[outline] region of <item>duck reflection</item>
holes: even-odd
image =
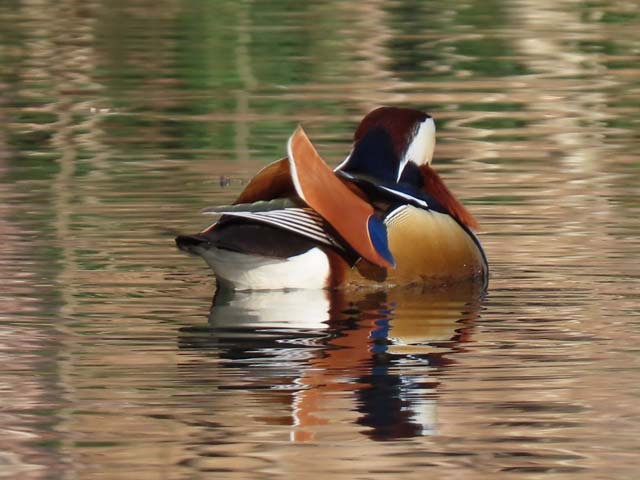
[[[206,350],[219,358],[223,367],[242,369],[242,375],[229,375],[241,384],[226,385],[222,388],[259,389],[280,393],[284,390],[292,392],[288,398],[292,441],[310,441],[320,432],[345,424],[365,426],[363,433],[376,440],[386,440],[432,434],[436,428],[437,373],[448,366],[447,353],[458,350],[471,334],[485,290],[477,285],[461,285],[454,288],[426,291],[415,288],[346,291],[234,292],[220,290],[215,295],[206,327],[191,327],[181,330],[180,348]],[[266,392],[262,398],[266,406],[271,400]],[[276,395],[279,403],[283,395]]]

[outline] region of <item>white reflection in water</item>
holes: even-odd
[[[292,422],[291,440],[309,441],[328,428],[342,429],[349,423],[366,427],[365,433],[373,439],[384,440],[431,434],[437,431],[436,407],[437,383],[431,376],[433,371],[447,367],[443,355],[456,349],[459,342],[468,340],[480,307],[483,289],[476,285],[462,285],[435,291],[426,291],[421,288],[345,291],[235,292],[219,291],[215,296],[209,319],[209,330],[198,327],[183,329],[182,348],[215,349],[223,360],[222,367],[242,370],[249,381],[234,388],[260,389],[257,408],[267,408],[271,396],[265,388],[273,388],[278,396],[283,389],[293,391],[289,406]]]

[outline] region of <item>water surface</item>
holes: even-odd
[[[640,174],[638,148],[640,125],[640,9],[632,2],[469,1],[465,2],[218,2],[137,0],[130,2],[7,1],[0,8],[0,477],[28,479],[203,478],[413,478],[630,479],[638,476],[640,440]],[[488,290],[470,287],[431,291],[418,288],[343,293],[299,292],[215,294],[215,281],[202,261],[176,252],[172,236],[206,226],[199,209],[231,201],[260,167],[284,155],[287,138],[300,121],[329,163],[336,164],[347,154],[354,126],[370,109],[383,104],[414,106],[433,113],[439,131],[434,166],[479,219],[492,271]]]

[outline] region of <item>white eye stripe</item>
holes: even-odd
[[[403,158],[398,172],[398,176],[397,180],[399,180],[408,162],[411,161],[419,166],[427,164],[430,164],[435,146],[435,124],[432,118],[430,117],[419,124],[418,131],[413,137],[409,145]]]

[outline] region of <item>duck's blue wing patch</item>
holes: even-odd
[[[368,229],[371,241],[377,252],[395,268],[396,265],[395,260],[389,249],[386,225],[376,217],[372,215],[368,221]]]

